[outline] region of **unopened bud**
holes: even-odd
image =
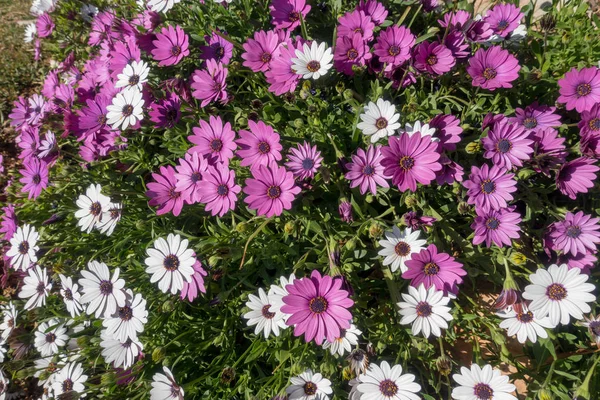
[[[405,205],[408,207],[413,207],[417,205],[418,204],[418,200],[416,196],[414,195],[407,195],[405,199]]]
[[[441,375],[446,376],[448,376],[452,371],[452,364],[450,359],[445,355],[441,355],[441,356],[437,358],[436,363],[437,368]]]
[[[475,154],[480,152],[481,150],[481,145],[479,141],[475,141],[468,144],[467,145],[465,149],[468,154]]]
[[[372,224],[369,229],[369,233],[370,237],[375,238],[375,239],[380,237],[383,235],[384,231],[383,227],[379,224],[375,222],[375,223]]]
[[[165,358],[166,354],[166,352],[163,347],[158,347],[154,349],[152,353],[152,359],[154,363],[159,363]]]

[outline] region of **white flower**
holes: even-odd
[[[404,262],[411,260],[413,253],[419,253],[424,247],[427,240],[419,239],[420,231],[418,230],[412,231],[412,228],[407,228],[402,231],[396,226],[393,226],[392,231],[385,232],[386,239],[379,241],[380,246],[384,247],[377,253],[385,258],[382,265],[391,265],[391,271],[395,272],[399,267],[402,273],[408,269]]]
[[[119,278],[120,269],[116,268],[111,279],[109,270],[106,264],[91,260],[88,264],[89,271],[85,270],[80,271],[83,277],[77,282],[81,285],[83,293],[80,300],[81,304],[87,304],[86,313],[90,315],[95,313],[95,318],[105,317],[109,317],[117,311],[117,307],[122,307],[125,303],[126,297],[124,289],[125,281]]]
[[[461,374],[454,374],[453,378],[460,386],[453,389],[452,394],[453,399],[458,400],[482,400],[486,399],[503,400],[516,400],[518,399],[510,394],[515,390],[515,386],[509,382],[509,377],[502,375],[499,370],[493,370],[490,365],[486,365],[481,369],[477,364],[473,364],[470,370],[461,366]]]
[[[33,0],[32,5],[30,9],[30,13],[35,16],[39,16],[47,12],[49,12],[53,11],[56,5],[56,0]]]
[[[118,80],[115,86],[118,88],[124,87],[129,88],[136,88],[141,91],[143,88],[143,84],[147,82],[148,74],[150,70],[146,62],[142,61],[132,61],[131,63],[126,65],[123,70],[122,73],[117,76]]]
[[[119,368],[128,369],[135,363],[136,359],[143,349],[142,343],[134,339],[129,338],[125,341],[121,341],[106,332],[106,330],[101,331],[101,339],[102,355],[108,364],[112,363],[114,368]]]
[[[101,233],[106,235],[111,236],[118,222],[120,221],[122,213],[122,205],[119,203],[110,203],[108,207],[108,212],[104,213],[100,222],[96,225],[96,229],[100,230]]]
[[[343,356],[346,351],[351,353],[352,347],[358,344],[358,336],[363,333],[353,324],[351,324],[349,329],[340,329],[340,337],[336,339],[333,343],[331,343],[325,340],[322,346],[325,350],[329,348],[331,355],[339,354],[339,356]]]
[[[0,363],[3,363],[4,361],[7,350],[5,346],[6,344],[6,340],[0,337]]]
[[[420,400],[420,398],[416,393],[421,389],[420,385],[414,382],[415,376],[411,374],[406,374],[402,375],[402,367],[399,365],[394,365],[391,369],[387,361],[382,361],[379,366],[372,363],[366,373],[358,377],[359,383],[356,389],[362,393],[361,399],[378,400]]]
[[[284,321],[288,321],[287,320],[291,314],[282,313],[281,308],[284,304],[282,299],[289,294],[287,290],[286,286],[292,284],[296,279],[296,278],[293,272],[288,278],[281,276],[279,280],[280,284],[272,284],[269,289],[268,296],[271,303],[271,308],[268,310],[274,313],[279,313],[283,314]]]
[[[528,339],[533,343],[537,342],[537,337],[547,338],[548,334],[544,328],[552,329],[556,325],[552,325],[548,317],[541,318],[537,318],[532,311],[528,310],[526,306],[523,305],[521,311],[517,312],[513,309],[509,309],[502,313],[497,313],[497,315],[505,319],[498,325],[502,328],[507,330],[507,335],[510,336],[517,335],[517,338],[520,343],[525,343]]]
[[[53,383],[52,388],[56,396],[73,391],[80,393],[84,392],[85,388],[84,384],[87,380],[88,376],[83,374],[84,372],[81,363],[71,363],[67,363],[56,375]]]
[[[547,270],[539,268],[535,273],[530,275],[531,285],[526,286],[523,298],[532,301],[528,307],[538,318],[543,318],[549,315],[551,324],[555,326],[560,323],[565,325],[569,323],[571,316],[578,320],[583,319],[583,314],[592,311],[587,302],[594,302],[597,298],[591,293],[596,287],[590,283],[585,283],[588,279],[587,274],[581,274],[579,268],[568,269],[566,264],[559,266],[553,264]]]
[[[313,373],[311,369],[308,369],[297,377],[291,377],[290,380],[292,384],[286,389],[286,393],[288,394],[289,400],[329,400],[329,395],[333,393],[331,386],[331,381],[325,378],[319,373]]]
[[[69,338],[66,334],[67,330],[64,325],[57,319],[52,319],[47,322],[44,322],[39,325],[35,335],[34,345],[43,357],[51,356],[59,352],[59,348],[65,345]]]
[[[352,379],[347,383],[350,385],[351,389],[348,396],[348,400],[360,400],[361,398],[361,392],[358,391],[358,385],[360,382],[357,377],[353,379]]]
[[[35,360],[34,363],[36,372],[34,373],[34,377],[38,378],[38,385],[47,388],[51,389],[51,385],[56,377],[56,374],[59,368],[59,363],[55,361],[55,357],[46,357]],[[59,362],[65,361],[63,357],[58,357]]]
[[[170,370],[165,366],[163,366],[163,372],[166,374],[157,373],[153,376],[152,389],[150,393],[150,400],[183,400],[184,396],[184,390],[176,384],[174,377]]]
[[[520,24],[508,37],[508,41],[513,43],[522,41],[526,36],[527,34],[527,29],[526,25],[522,24]]]
[[[438,142],[439,138],[435,137],[436,129],[431,127],[427,124],[423,124],[419,121],[415,121],[413,125],[406,123],[404,129],[401,129],[401,132],[406,133],[410,136],[414,135],[415,133],[419,133],[421,137],[430,136],[431,141]]]
[[[171,294],[175,294],[182,289],[184,281],[191,284],[194,271],[193,266],[196,260],[193,250],[188,248],[188,239],[181,239],[180,235],[169,234],[166,241],[164,238],[158,238],[154,243],[154,248],[147,249],[148,256],[145,260],[145,264],[147,265],[146,272],[152,275],[151,280],[152,283],[158,282],[159,289],[164,293],[171,292]]]
[[[39,235],[34,227],[24,223],[23,227],[18,227],[16,232],[10,240],[11,247],[6,254],[9,257],[11,257],[10,264],[17,270],[21,269],[25,271],[34,263],[37,261],[36,251],[39,250],[37,243]]]
[[[46,297],[49,295],[52,285],[49,281],[46,269],[42,269],[37,265],[29,269],[28,274],[23,280],[24,284],[18,296],[22,299],[29,299],[25,304],[24,309],[28,310],[46,305]]]
[[[76,335],[92,325],[91,324],[90,320],[86,320],[80,321],[75,325],[75,320],[71,319],[64,324],[69,328],[68,334],[71,336],[78,336]],[[70,356],[69,361],[73,361],[78,359],[79,355],[79,351],[81,348],[77,342],[77,337],[71,337],[66,346],[67,350],[72,353],[71,358]]]
[[[81,228],[81,230],[90,233],[94,227],[102,221],[104,214],[108,212],[110,203],[110,198],[101,193],[102,187],[98,184],[92,184],[86,189],[86,193],[79,196],[76,203],[79,209],[75,214],[75,217],[79,219],[78,224]]]
[[[441,329],[448,329],[447,321],[453,320],[449,312],[451,308],[447,306],[451,298],[444,296],[443,291],[437,291],[434,285],[427,290],[422,282],[418,289],[411,286],[408,287],[409,294],[402,294],[402,298],[406,301],[397,303],[400,308],[399,313],[403,316],[399,324],[412,324],[411,330],[413,335],[417,335],[422,332],[424,337],[428,338],[432,334],[437,337],[441,337]]]
[[[44,137],[40,143],[38,157],[43,158],[51,155],[57,151],[57,143],[55,135],[52,131],[48,130]]]
[[[80,302],[81,296],[79,292],[79,286],[77,283],[73,283],[71,277],[67,277],[62,274],[58,274],[61,281],[61,286],[60,293],[63,298],[66,308],[72,317],[75,317],[81,314],[83,307]]]
[[[25,43],[28,43],[32,42],[37,34],[37,28],[36,23],[32,22],[25,27],[24,40]]]
[[[600,347],[600,314],[594,318],[593,316],[587,317],[585,317],[585,322],[582,323],[583,326],[587,327],[590,334],[598,347]]]
[[[82,18],[87,22],[91,22],[93,19],[98,13],[98,8],[95,6],[91,4],[84,4],[81,6],[80,13]]]
[[[7,392],[10,381],[8,379],[4,374],[4,373],[0,368],[0,400],[4,400],[6,397]]]
[[[127,339],[137,340],[137,334],[144,331],[144,325],[147,321],[148,313],[146,309],[146,300],[142,298],[141,294],[135,294],[130,290],[126,291],[127,298],[124,305],[119,307],[113,315],[104,319],[102,324],[106,329],[107,334],[111,335],[124,343]]]
[[[264,338],[268,338],[271,332],[278,337],[280,333],[280,329],[284,329],[287,327],[284,320],[284,314],[279,312],[271,312],[271,302],[269,298],[262,288],[258,288],[258,297],[252,294],[249,295],[249,300],[245,305],[252,310],[244,314],[243,317],[248,320],[246,325],[251,326],[256,325],[254,333],[258,335],[262,330]]]
[[[171,9],[174,5],[178,3],[182,0],[148,0],[147,6],[153,11],[156,12],[165,12],[165,13]]]
[[[312,41],[310,48],[306,42],[303,46],[303,50],[295,50],[295,54],[297,58],[292,58],[291,60],[293,64],[291,68],[299,75],[302,75],[304,79],[314,78],[315,80],[327,73],[332,66],[333,54],[332,56],[331,48],[327,47],[325,42],[319,44],[315,41]]]
[[[382,138],[393,135],[394,133],[400,126],[399,120],[400,116],[396,111],[395,105],[381,98],[376,101],[376,103],[370,102],[364,107],[364,112],[359,116],[362,122],[357,124],[357,128],[361,130],[364,135],[371,136],[371,142],[374,143]]]
[[[349,363],[351,368],[354,372],[356,376],[365,373],[369,364],[368,354],[364,350],[357,348],[350,353],[346,358]]]
[[[8,338],[14,329],[16,325],[16,321],[18,314],[18,312],[12,302],[10,302],[2,308],[3,316],[3,321],[0,325],[1,337],[4,340],[8,339]]]
[[[125,130],[127,127],[135,125],[138,121],[143,119],[143,110],[144,100],[142,97],[142,92],[133,86],[132,88],[128,88],[116,94],[112,101],[111,105],[107,106],[107,123],[114,129],[118,129]]]

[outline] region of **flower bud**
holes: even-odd
[[[335,87],[337,93],[339,94],[343,94],[345,87],[344,83],[340,81],[340,82],[337,83]]]
[[[168,300],[164,302],[162,306],[162,311],[165,313],[169,313],[173,311],[174,307],[174,305],[172,301],[170,300]]]
[[[352,90],[348,89],[347,89],[343,92],[343,96],[345,100],[349,100],[353,98],[353,94]]]
[[[340,217],[344,223],[345,222],[349,223],[353,222],[352,209],[352,207],[350,203],[346,200],[342,199],[339,205],[338,210]]]
[[[437,358],[436,363],[437,368],[441,375],[446,376],[448,376],[452,371],[452,364],[450,359],[445,355],[441,355],[441,356]]]
[[[515,265],[521,265],[525,264],[527,260],[526,256],[522,253],[513,251],[509,257],[509,260]]]
[[[116,377],[114,372],[110,371],[107,371],[101,375],[101,385],[104,386],[113,386],[116,382]]]
[[[383,235],[384,231],[383,227],[379,224],[376,222],[372,224],[369,229],[369,233],[370,237],[375,238],[375,239],[380,237]]]
[[[556,25],[556,21],[553,15],[549,13],[547,13],[540,19],[540,23],[542,30],[548,32],[554,29]]]
[[[235,227],[236,231],[239,233],[243,233],[248,232],[250,228],[249,228],[247,223],[243,222],[239,222]]]
[[[553,396],[552,392],[545,388],[543,388],[538,392],[537,396],[538,400],[554,400],[554,396]]]
[[[296,226],[294,221],[288,221],[284,226],[284,230],[285,234],[290,235],[291,235],[294,233]]]
[[[405,205],[408,207],[414,207],[418,204],[418,200],[416,196],[414,195],[407,195],[405,199]]]
[[[345,246],[344,246],[346,250],[351,251],[353,251],[356,247],[356,241],[353,239],[352,239],[347,242],[346,242]]]
[[[154,363],[159,363],[165,358],[166,354],[166,352],[163,347],[158,347],[154,349],[152,353],[152,359]]]
[[[481,150],[481,144],[479,141],[475,141],[468,144],[467,144],[465,149],[468,154],[475,154],[480,152]]]
[[[221,382],[228,385],[232,383],[235,379],[236,374],[234,369],[229,367],[227,367],[223,369],[223,370],[220,378]]]
[[[461,215],[465,215],[469,213],[470,212],[470,208],[469,204],[463,201],[461,202],[459,202],[457,209],[458,209],[458,213]]]

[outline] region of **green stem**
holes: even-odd
[[[243,268],[246,256],[247,249],[250,243],[258,234],[271,220],[271,218],[268,218],[252,233],[245,244],[242,259],[240,265],[240,270]]]
[[[299,14],[302,34],[305,40],[311,40],[309,36],[308,35],[304,19],[302,15],[302,13]]]

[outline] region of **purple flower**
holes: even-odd
[[[252,178],[246,180],[243,190],[248,196],[244,199],[247,204],[249,209],[253,209],[257,211],[257,215],[262,215],[268,217],[281,215],[284,209],[287,210],[291,209],[293,201],[301,189],[295,185],[293,174],[287,171],[282,167],[278,167],[275,162],[271,162],[268,166],[261,164],[251,170]]]
[[[365,65],[367,61],[373,56],[369,51],[369,46],[363,40],[362,36],[359,33],[355,33],[350,36],[338,36],[335,47],[334,60],[334,66],[338,71],[350,76],[354,76],[353,66],[360,67]]]
[[[226,166],[229,166],[229,161],[233,156],[233,152],[236,148],[235,140],[235,132],[231,129],[231,125],[228,121],[225,125],[219,116],[210,116],[209,122],[200,120],[200,127],[193,127],[193,135],[188,136],[188,140],[197,146],[192,147],[188,152],[198,152],[206,157],[212,158]]]
[[[451,52],[453,56],[457,59],[461,59],[469,57],[471,53],[470,49],[470,45],[466,41],[466,36],[462,31],[458,30],[454,30],[449,32],[444,39],[443,43]]]
[[[290,32],[300,25],[300,14],[304,19],[311,9],[311,6],[306,4],[306,0],[273,0],[269,7],[272,18],[272,22],[276,29],[288,29]]]
[[[412,71],[406,65],[402,65],[395,68],[390,72],[385,72],[385,76],[393,81],[392,86],[393,88],[397,89],[400,87],[404,88],[416,83],[416,78]]]
[[[0,231],[3,235],[2,240],[9,241],[17,230],[18,224],[18,220],[15,213],[14,207],[11,203],[6,206],[2,207],[3,215],[0,224]]]
[[[402,216],[405,224],[409,227],[414,230],[419,229],[424,226],[433,226],[433,223],[437,221],[436,218],[422,215],[418,215],[415,211],[409,211]]]
[[[414,67],[419,71],[428,73],[432,75],[441,75],[451,70],[457,61],[453,56],[451,51],[444,45],[436,42],[431,42],[424,41],[417,46],[414,50]]]
[[[487,212],[483,212],[478,209],[477,216],[471,226],[474,231],[475,235],[473,239],[473,244],[476,245],[483,243],[485,241],[487,248],[491,247],[492,241],[497,247],[511,246],[511,238],[515,239],[519,238],[520,228],[518,224],[522,221],[519,214],[513,211],[515,207],[509,207],[498,210],[491,210]]]
[[[183,159],[179,159],[175,174],[176,182],[176,190],[181,193],[181,195],[186,203],[193,204],[200,201],[201,197],[199,187],[203,172],[207,171],[208,165],[207,160],[198,153],[194,152],[192,153],[187,153]]]
[[[172,212],[174,216],[178,216],[180,213],[184,203],[184,197],[176,189],[177,180],[175,176],[175,169],[171,166],[162,166],[160,169],[160,173],[152,173],[152,176],[155,182],[151,182],[147,184],[146,196],[150,197],[149,206],[158,206],[157,215],[160,215]]]
[[[339,24],[337,32],[338,37],[346,36],[350,37],[355,33],[359,33],[365,42],[370,41],[373,37],[373,30],[375,26],[370,17],[365,14],[365,12],[357,10],[345,13],[342,17],[339,18]]]
[[[381,162],[383,156],[381,152],[381,146],[377,146],[369,145],[366,152],[362,149],[358,149],[356,154],[352,156],[352,162],[347,164],[348,171],[345,175],[346,179],[351,181],[350,188],[360,186],[360,192],[364,195],[369,190],[373,195],[377,195],[377,186],[388,188],[390,184],[386,181],[387,177],[384,172],[384,168]]]
[[[29,106],[29,117],[26,122],[30,125],[38,125],[43,119],[48,108],[48,104],[42,95],[35,94],[28,100]]]
[[[46,97],[50,99],[54,97],[56,90],[61,83],[60,81],[59,74],[58,70],[51,70],[47,75],[44,81],[43,87],[41,93]]]
[[[588,133],[581,136],[580,145],[580,149],[581,153],[585,156],[596,158],[600,158],[600,132],[596,133]]]
[[[399,66],[411,58],[410,52],[415,42],[415,37],[408,28],[404,27],[390,26],[380,33],[374,46],[374,54],[377,55],[382,63],[387,63],[393,66]]]
[[[233,44],[226,40],[220,36],[213,32],[210,37],[206,36],[207,44],[206,46],[200,46],[201,54],[200,58],[207,60],[211,59],[218,63],[223,63],[221,64],[227,65],[232,57],[233,49]]]
[[[275,57],[279,46],[279,39],[277,34],[273,31],[259,31],[254,34],[254,39],[248,39],[243,45],[245,52],[241,54],[244,60],[243,65],[249,68],[254,72],[264,72],[268,70],[271,59]]]
[[[569,254],[561,254],[558,258],[557,265],[567,264],[570,269],[574,268],[578,268],[582,270],[581,272],[584,273],[589,274],[589,269],[595,266],[595,265],[598,260],[596,256],[588,252],[584,254],[578,254],[577,256],[573,256]]]
[[[290,161],[285,164],[295,177],[302,180],[309,178],[313,178],[315,173],[317,172],[321,165],[323,158],[320,151],[318,151],[316,146],[312,146],[305,141],[303,144],[299,144],[296,148],[291,148],[288,157]]]
[[[488,131],[488,136],[482,139],[482,144],[486,151],[484,157],[491,160],[497,167],[505,168],[510,170],[513,166],[519,167],[523,166],[522,161],[530,159],[533,152],[533,141],[529,139],[529,133],[524,127],[510,123],[505,120],[500,123],[495,124],[493,130]]]
[[[443,15],[443,20],[438,20],[438,22],[442,28],[448,28],[457,29],[461,30],[468,26],[472,19],[471,14],[467,11],[463,10],[459,10],[455,12],[450,12]]]
[[[565,140],[566,139],[558,136],[558,131],[552,128],[547,128],[545,129],[536,129],[530,137],[530,138],[534,140],[534,152],[531,163],[536,172],[542,172],[547,175],[549,175],[549,169],[565,162],[568,153],[564,144]]]
[[[489,24],[494,33],[500,37],[505,38],[519,26],[520,21],[524,15],[515,5],[509,3],[505,4],[498,4],[488,11],[484,21]]]
[[[17,130],[20,130],[28,125],[27,121],[30,117],[29,105],[27,99],[21,95],[18,99],[13,102],[14,107],[9,115],[10,125]]]
[[[584,214],[582,210],[575,214],[567,212],[564,220],[554,224],[554,228],[550,235],[553,241],[553,245],[552,249],[555,251],[560,251],[566,254],[569,253],[573,256],[584,255],[590,252],[594,255],[597,251],[596,244],[600,243],[600,224],[598,224],[600,218],[592,218],[592,216]]]
[[[201,107],[204,107],[212,101],[219,101],[224,105],[228,99],[226,88],[226,80],[228,73],[228,69],[224,67],[221,63],[217,63],[213,60],[206,60],[206,70],[197,70],[193,73],[191,87],[193,89],[192,96],[197,99],[202,100]]]
[[[91,46],[95,46],[100,44],[100,42],[107,38],[108,34],[111,32],[113,24],[116,18],[114,11],[110,10],[98,13],[93,19],[91,25],[90,36],[87,43]]]
[[[340,217],[344,223],[345,222],[349,223],[353,222],[352,207],[351,203],[346,200],[342,200],[339,205],[338,210]]]
[[[600,103],[596,103],[589,111],[583,111],[581,114],[581,120],[578,125],[582,137],[584,136],[591,135],[595,136],[600,135]]]
[[[371,18],[371,19],[376,26],[381,25],[385,20],[388,14],[388,12],[384,5],[375,0],[360,0],[358,6],[357,4],[356,10],[364,12],[365,15]]]
[[[173,93],[169,93],[166,98],[158,100],[152,103],[150,107],[151,109],[149,113],[151,122],[152,120],[155,124],[155,128],[159,129],[166,128],[173,128],[178,123],[181,118],[181,100],[177,94]]]
[[[261,120],[257,123],[249,119],[248,124],[251,131],[243,130],[238,131],[240,138],[236,142],[240,147],[236,155],[242,159],[240,166],[250,166],[254,168],[260,165],[265,166],[282,159],[280,152],[282,149],[280,142],[280,137],[278,133],[274,132],[273,128],[265,124]]]
[[[227,166],[219,162],[216,166],[209,166],[206,172],[202,172],[202,180],[199,187],[201,202],[205,204],[205,210],[210,211],[213,216],[218,215],[222,217],[230,210],[234,210],[237,200],[237,195],[241,190],[240,186],[235,184],[235,171],[229,170]]]
[[[498,46],[491,46],[488,50],[481,48],[469,59],[469,64],[467,71],[472,79],[472,85],[493,91],[498,88],[512,88],[511,82],[518,78],[518,74],[520,67],[517,59],[507,51]]]
[[[51,17],[48,13],[44,13],[38,17],[36,24],[37,31],[38,37],[43,38],[47,37],[51,35],[55,27],[55,25]]]
[[[202,266],[201,262],[197,259],[193,266],[194,272],[192,276],[192,281],[188,283],[189,282],[184,281],[180,297],[182,301],[186,299],[190,302],[194,301],[194,299],[198,297],[199,293],[206,293],[206,290],[203,277],[208,275]]]
[[[474,42],[484,42],[491,38],[493,31],[488,23],[483,20],[472,21],[472,22],[468,27],[465,33],[468,39]]]
[[[42,190],[48,186],[48,166],[46,162],[35,157],[31,157],[23,163],[23,169],[19,170],[23,177],[18,180],[25,185],[21,190],[22,193],[28,193],[28,199],[35,199],[40,195]]]
[[[554,113],[557,107],[552,107],[545,105],[539,105],[537,101],[528,106],[524,109],[520,108],[515,108],[515,117],[510,118],[510,122],[519,124],[529,131],[547,128],[554,128],[561,125],[560,119],[560,115]]]
[[[574,200],[576,199],[578,193],[587,193],[589,189],[594,186],[594,182],[597,177],[596,173],[600,170],[599,166],[593,165],[597,162],[593,158],[581,157],[563,164],[556,177],[556,184],[560,192]]]
[[[79,111],[78,112],[80,116],[79,121],[79,128],[89,134],[93,134],[99,130],[107,127],[107,112],[108,114],[107,106],[112,104],[112,98],[106,96],[98,95],[93,99],[86,100],[86,106]]]
[[[177,64],[185,57],[189,55],[188,42],[189,40],[187,35],[181,27],[177,25],[176,27],[170,26],[161,29],[161,33],[156,34],[156,40],[153,41],[154,48],[151,52],[154,59],[159,62],[159,66],[168,66]]]
[[[411,280],[410,285],[417,288],[422,283],[428,290],[432,285],[437,289],[446,293],[449,291],[455,292],[456,285],[463,282],[462,276],[464,276],[468,273],[463,269],[463,265],[446,253],[439,253],[437,248],[433,243],[426,248],[417,253],[412,254],[411,259],[406,261],[405,264],[408,269],[402,274],[402,278]]]
[[[39,129],[36,127],[30,127],[23,130],[17,138],[18,140],[17,144],[21,150],[19,156],[20,160],[21,159],[27,160],[31,158],[36,158],[39,149],[40,143]]]
[[[283,44],[280,48],[276,57],[271,60],[268,71],[265,74],[267,82],[270,84],[269,91],[279,95],[294,91],[299,83],[301,76],[296,73],[292,68],[293,63],[291,58],[296,58],[295,49],[301,49],[301,42],[297,42],[296,47],[290,44]]]
[[[564,77],[558,81],[560,97],[556,100],[561,103],[565,103],[567,110],[575,109],[580,113],[591,110],[596,103],[600,103],[600,70],[595,67],[590,67],[579,70],[572,68]]]
[[[435,10],[439,5],[439,4],[438,0],[420,0],[421,5],[423,6],[423,10],[426,12],[431,12]]]
[[[495,165],[490,168],[487,164],[480,167],[472,166],[468,181],[463,182],[463,186],[468,189],[468,204],[473,204],[483,212],[487,212],[491,210],[499,210],[507,207],[507,201],[513,200],[511,193],[517,191],[516,182],[512,173],[507,173],[506,169],[499,167]]]
[[[110,52],[110,62],[109,69],[112,71],[111,75],[113,78],[117,78],[118,74],[121,74],[126,66],[130,64],[134,61],[141,62],[141,51],[134,36],[128,36],[122,41],[115,41],[113,44],[113,48]]]
[[[439,161],[442,166],[442,169],[436,173],[436,182],[440,185],[447,184],[451,185],[455,182],[463,182],[464,169],[457,163],[450,159],[444,154],[442,154]]]
[[[463,130],[460,124],[460,120],[456,117],[452,115],[448,115],[440,114],[433,118],[429,123],[429,127],[435,129],[436,131],[435,137],[439,139],[439,143],[442,151],[456,151],[456,143],[460,142]]]

